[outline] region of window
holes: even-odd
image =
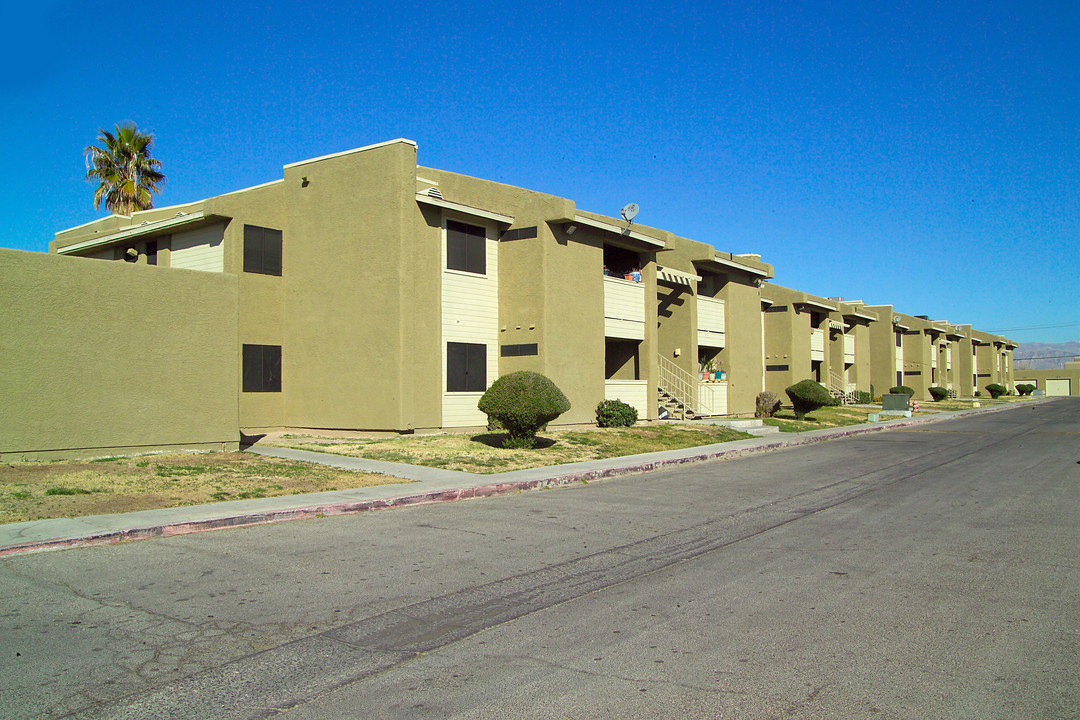
[[[502,357],[530,356],[534,356],[538,355],[538,344],[533,343],[531,344],[506,344],[501,346],[500,353]]]
[[[252,345],[244,344],[242,348],[242,392],[281,392],[281,346],[269,345]]]
[[[154,241],[147,241],[145,248],[146,260],[148,265],[158,265],[158,243],[155,239]]]
[[[487,346],[483,344],[447,342],[447,392],[484,392],[486,388],[486,362]]]
[[[486,230],[482,227],[470,225],[452,220],[447,220],[446,225],[447,257],[447,269],[458,270],[480,274],[486,274]]]
[[[273,229],[249,225],[244,225],[244,272],[278,276],[282,276],[282,231]]]

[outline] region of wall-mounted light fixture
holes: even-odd
[[[577,231],[577,226],[573,223],[565,223],[564,226],[564,230],[567,235],[572,235]]]
[[[302,187],[307,187],[310,183],[308,177],[304,176],[301,183]]]

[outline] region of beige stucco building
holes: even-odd
[[[44,284],[69,270],[108,267],[103,289],[117,278],[141,277],[176,315],[161,325],[183,335],[186,312],[197,313],[232,341],[226,354],[173,359],[192,369],[191,393],[206,388],[231,407],[232,436],[286,427],[408,431],[483,426],[487,421],[475,404],[498,375],[527,368],[547,375],[566,393],[573,407],[559,422],[592,423],[598,402],[617,397],[635,406],[643,419],[657,419],[665,403],[673,411],[715,415],[751,413],[762,384],[762,338],[758,286],[773,270],[756,256],[737,256],[665,231],[577,209],[571,200],[418,165],[416,143],[397,140],[285,166],[280,180],[197,202],[107,218],[59,232],[35,270]],[[60,442],[0,437],[0,452],[59,450]],[[230,288],[232,302],[204,301],[207,281]],[[89,436],[72,442],[81,447],[112,447],[116,444]],[[709,359],[724,375],[702,380],[701,363]],[[135,329],[120,345],[145,343]],[[133,444],[184,445],[147,439]],[[99,406],[110,402],[106,396],[86,400]],[[115,262],[88,264],[82,257]]]
[[[1,251],[0,296],[8,321],[1,326],[4,404],[0,409],[0,457],[71,455],[167,447],[236,448],[241,434],[289,428],[413,431],[482,427],[487,419],[475,406],[483,391],[500,375],[525,368],[547,374],[573,403],[559,423],[592,423],[598,402],[616,397],[637,407],[640,418],[753,414],[756,395],[812,376],[841,394],[888,390],[894,373],[936,362],[947,326],[904,316],[901,353],[878,357],[879,336],[893,342],[892,306],[871,307],[766,284],[774,269],[755,255],[720,252],[711,245],[627,220],[580,210],[572,200],[418,165],[416,143],[401,139],[284,166],[280,180],[195,202],[101,219],[57,233],[48,254]],[[969,381],[1011,377],[1011,352],[1002,338],[983,339],[968,329]],[[964,367],[953,358],[962,385]]]

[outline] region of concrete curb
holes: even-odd
[[[69,519],[64,518],[0,525],[0,556],[115,543],[125,541],[187,534],[211,530],[496,496],[547,488],[553,488],[705,462],[733,459],[836,439],[937,422],[978,413],[994,412],[1029,405],[1025,403],[951,412],[869,424],[785,434],[693,448],[509,472],[496,475],[482,475],[381,462],[378,471],[440,486],[426,490],[409,492],[406,484],[255,500],[222,502],[206,505]],[[376,462],[295,450],[306,456],[303,460],[368,469],[365,465]],[[279,457],[297,457],[292,452],[282,453],[280,448],[261,448],[257,453]],[[184,515],[205,516],[184,519]]]

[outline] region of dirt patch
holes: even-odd
[[[0,523],[48,518],[117,513],[200,504],[228,500],[279,496],[407,482],[398,478],[241,453],[178,453],[70,462],[26,462],[0,463]]]
[[[502,449],[504,434],[497,432],[474,434],[447,433],[389,438],[376,438],[360,436],[344,437],[340,435],[285,433],[268,436],[258,444],[285,447],[485,474],[705,445],[750,437],[746,434],[717,426],[695,425],[656,424],[629,428],[602,428],[555,430],[541,432],[537,448],[530,450]]]

